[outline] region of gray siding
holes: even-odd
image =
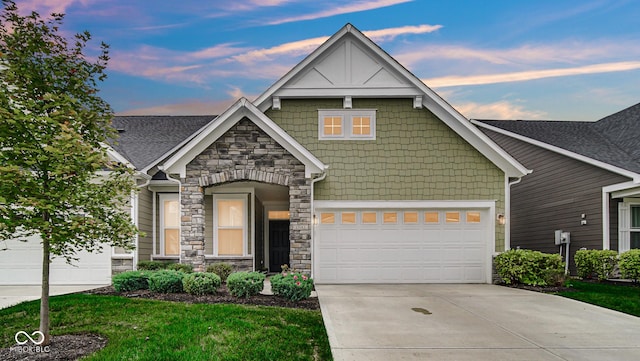
[[[138,227],[140,231],[144,233],[144,236],[140,236],[138,240],[138,261],[146,260],[150,260],[153,250],[153,243],[152,201],[153,193],[145,188],[139,190],[138,197]]]
[[[526,167],[534,172],[524,177],[521,182],[511,187],[511,248],[520,247],[550,253],[559,252],[559,247],[554,245],[554,230],[559,229],[571,232],[571,254],[570,267],[574,270],[573,253],[583,247],[589,249],[602,249],[602,187],[627,181],[627,178],[521,141],[496,133],[484,130],[489,136]],[[611,246],[617,248],[617,203],[611,200],[612,219],[616,224],[611,224]],[[587,225],[581,225],[581,214],[586,214]]]

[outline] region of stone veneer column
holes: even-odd
[[[290,266],[294,271],[311,274],[311,226],[312,222],[311,207],[311,180],[303,178],[297,178],[292,181],[289,188],[290,214]]]
[[[181,219],[181,246],[180,263],[192,264],[195,272],[204,272],[206,268],[204,251],[205,253],[205,234],[204,193],[203,189],[198,183],[198,178],[182,178],[181,201],[182,208]]]

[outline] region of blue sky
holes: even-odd
[[[24,10],[38,10],[42,15],[60,11],[66,14],[64,30],[70,34],[88,29],[94,37],[93,47],[103,41],[111,45],[111,60],[108,67],[109,78],[101,85],[101,94],[119,114],[218,114],[242,95],[252,100],[348,22],[352,23],[468,118],[518,119],[596,120],[640,102],[640,2],[632,0],[443,1],[409,0],[310,1],[306,0],[170,0],[17,0],[18,6]]]

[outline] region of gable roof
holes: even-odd
[[[228,131],[234,125],[244,118],[249,119],[268,135],[305,165],[305,176],[309,177],[314,173],[323,173],[327,167],[317,158],[288,134],[250,102],[245,98],[241,98],[217,118],[202,129],[196,136],[191,139],[179,150],[165,161],[159,168],[167,174],[179,174],[183,179],[186,175],[186,165],[209,146]]]
[[[640,103],[595,122],[555,121],[535,121],[473,120],[475,124],[483,128],[493,131],[573,157],[611,171],[638,179],[640,172]]]
[[[204,126],[217,117],[213,115],[204,116],[115,116],[112,121],[113,127],[117,129],[119,134],[118,139],[110,142],[114,150],[128,160],[137,169],[145,172],[172,153],[187,140],[199,131]]]
[[[253,102],[263,112],[270,108],[278,109],[280,99],[288,98],[333,97],[344,97],[346,108],[350,107],[350,100],[354,97],[381,98],[413,98],[415,108],[425,107],[510,177],[522,177],[530,172],[477,128],[413,74],[351,24],[347,24],[269,88]]]

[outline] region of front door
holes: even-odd
[[[281,272],[281,266],[285,264],[289,265],[290,240],[289,239],[289,220],[271,220],[269,223],[269,270],[272,272]]]

